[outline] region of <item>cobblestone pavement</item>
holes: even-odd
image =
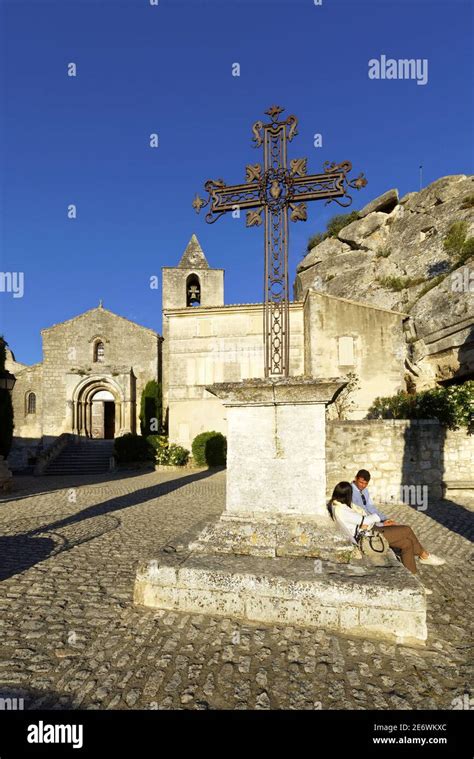
[[[411,524],[427,548],[448,558],[445,568],[421,567],[419,578],[435,592],[428,599],[429,639],[424,649],[341,636],[323,631],[254,625],[227,619],[151,610],[133,606],[132,595],[137,561],[151,557],[175,537],[223,511],[225,499],[225,471],[192,473],[160,472],[126,476],[76,478],[18,477],[16,492],[0,503],[0,555],[2,559],[2,580],[0,584],[0,697],[15,696],[25,698],[25,708],[214,709],[450,709],[454,698],[470,692],[472,640],[471,634],[473,550],[468,537],[472,528],[473,513],[449,502],[422,513],[403,505],[391,509],[391,517]]]

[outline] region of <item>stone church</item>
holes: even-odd
[[[214,429],[226,433],[225,410],[220,401],[205,389],[212,382],[233,382],[264,375],[263,326],[263,303],[224,304],[224,268],[211,268],[197,239],[193,234],[177,266],[162,268],[163,336],[113,313],[101,305],[71,319],[42,330],[43,361],[32,366],[20,365],[10,352],[7,367],[16,377],[13,398],[15,421],[15,442],[10,459],[16,469],[37,453],[39,444],[46,446],[64,432],[91,438],[113,438],[128,432],[139,432],[140,399],[143,388],[152,378],[162,382],[164,419],[168,425],[170,440],[190,449],[194,437],[201,432]],[[310,286],[290,306],[290,374],[327,378],[356,373],[361,387],[354,393],[353,419],[362,419],[376,396],[393,394],[404,386],[404,361],[406,346],[404,330],[406,314],[325,294]]]
[[[139,420],[141,393],[147,382],[152,379],[161,380],[161,336],[152,330],[141,326],[109,311],[100,305],[72,319],[42,330],[43,361],[32,366],[26,366],[15,361],[13,354],[9,352],[6,368],[17,377],[13,393],[14,421],[14,445],[10,458],[16,469],[28,463],[28,458],[35,456],[39,444],[47,445],[65,432],[93,438],[113,438],[128,432],[139,432]]]

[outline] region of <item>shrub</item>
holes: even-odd
[[[333,237],[337,237],[339,233],[343,228],[359,218],[357,210],[352,212],[344,214],[339,214],[331,218],[327,224],[327,228],[328,236]]]
[[[142,436],[148,436],[152,433],[156,433],[161,431],[162,399],[162,385],[155,380],[150,380],[146,385],[142,392],[140,414],[140,427]]]
[[[463,246],[465,242],[468,228],[468,225],[466,221],[456,221],[451,224],[444,239],[444,248],[449,254],[455,258],[458,258],[461,254]]]
[[[401,291],[406,287],[404,278],[392,276],[381,278],[378,281],[381,286],[387,289],[395,291]]]
[[[359,218],[357,210],[344,214],[339,214],[331,218],[326,225],[326,232],[321,233],[317,233],[310,237],[307,244],[307,249],[305,255],[314,247],[329,237],[337,237],[341,229]]]
[[[145,437],[130,433],[128,433],[120,437],[115,438],[114,445],[114,454],[119,462],[123,463],[143,461],[153,461],[155,457],[155,451],[153,447]]]
[[[470,194],[464,198],[462,203],[460,207],[462,209],[468,209],[474,207],[474,194]]]
[[[156,463],[164,465],[184,466],[188,461],[190,453],[188,450],[181,446],[169,442],[166,436],[150,436],[147,438],[149,442],[153,447],[155,451]]]
[[[474,414],[474,381],[470,380],[461,385],[455,385],[447,387],[439,387],[413,394],[401,391],[394,396],[376,398],[368,413],[367,418],[398,419],[436,419],[451,429],[462,427],[470,428]]]
[[[0,389],[0,455],[6,459],[10,452],[13,438],[14,421],[12,401],[10,391],[6,390]],[[7,344],[3,337],[0,336],[0,371],[5,370],[6,356],[6,350]]]
[[[439,284],[446,278],[446,274],[441,274],[429,280],[425,286],[423,287],[418,296],[418,299],[422,297]]]
[[[382,287],[395,291],[399,291],[413,287],[414,287],[426,281],[423,277],[414,278],[410,277],[400,277],[391,276],[383,278],[377,280]]]
[[[216,466],[226,464],[227,442],[225,437],[222,433],[214,431],[202,432],[194,438],[192,445],[192,451],[195,462],[200,466]]]
[[[148,441],[156,451],[162,450],[168,446],[168,437],[165,435],[148,435],[147,438]]]
[[[314,235],[308,240],[306,253],[309,253],[312,249],[313,248],[327,238],[327,233],[317,233]]]
[[[376,256],[378,258],[386,258],[391,255],[391,248],[385,247],[377,251]]]
[[[183,447],[173,443],[168,446],[168,458],[169,464],[179,466],[183,466],[188,463],[190,452]]]
[[[465,241],[462,247],[460,255],[458,256],[457,263],[459,265],[463,265],[469,259],[474,256],[474,237],[468,237]]]

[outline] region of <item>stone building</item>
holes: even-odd
[[[189,448],[198,432],[214,429],[226,433],[226,413],[221,401],[205,389],[212,382],[236,381],[264,376],[263,303],[224,304],[224,268],[211,268],[194,234],[177,266],[162,268],[163,318],[163,336],[110,312],[101,305],[74,318],[43,330],[43,361],[32,366],[20,365],[10,353],[7,367],[16,377],[13,399],[15,419],[15,444],[10,459],[17,468],[37,453],[39,444],[47,445],[65,432],[92,438],[112,438],[128,432],[139,432],[139,409],[142,390],[150,379],[163,382],[163,406],[171,440]],[[323,293],[312,287],[306,287],[290,305],[290,372],[292,376],[307,375],[319,378],[338,377],[352,372],[358,376],[359,388],[354,392],[351,418],[362,419],[376,396],[393,394],[404,386],[404,361],[406,350],[403,313]]]
[[[210,267],[195,235],[193,235],[178,265],[162,268],[163,308],[163,404],[168,416],[170,440],[189,448],[194,438],[199,432],[211,430],[226,432],[225,410],[220,401],[206,390],[205,386],[213,382],[236,381],[264,376],[263,323],[263,303],[224,305],[224,269]],[[382,395],[391,395],[404,387],[404,362],[406,347],[404,328],[406,314],[325,294],[309,287],[300,291],[299,300],[290,303],[290,372],[293,376],[305,374],[318,378],[338,377],[352,372],[358,376],[360,387],[354,394],[352,418],[363,418],[375,397]]]
[[[32,366],[26,366],[15,361],[13,354],[9,353],[7,367],[16,377],[13,398],[15,426],[14,433],[14,447],[10,457],[15,467],[36,454],[40,442],[46,446],[65,431],[93,438],[112,438],[128,432],[139,432],[139,420],[141,393],[146,383],[151,380],[161,380],[161,335],[115,314],[100,305],[76,317],[42,330],[43,361]]]

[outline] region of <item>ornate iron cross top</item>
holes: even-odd
[[[292,114],[283,121],[277,119],[284,109],[273,105],[266,113],[271,119],[270,123],[257,122],[252,126],[254,147],[264,147],[264,168],[258,164],[246,166],[246,184],[227,186],[222,179],[208,180],[204,186],[209,195],[207,201],[196,195],[192,204],[197,212],[211,204],[205,220],[211,224],[225,213],[247,208],[247,226],[261,225],[264,210],[265,249],[264,310],[265,376],[289,376],[289,349],[288,216],[292,222],[307,220],[307,201],[325,199],[327,204],[333,201],[346,208],[352,201],[347,188],[359,189],[368,183],[363,173],[351,181],[347,175],[352,169],[352,165],[348,160],[338,164],[325,162],[323,174],[307,175],[307,158],[292,159],[287,163],[287,144],[297,133],[297,118]],[[344,198],[346,202],[342,202],[337,198]]]

